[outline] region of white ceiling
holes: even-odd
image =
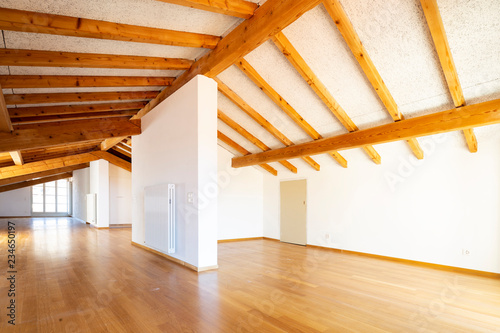
[[[419,1],[377,0],[370,1],[340,0],[368,53],[406,118],[454,108]],[[304,15],[283,31],[308,64],[355,123],[361,129],[391,122],[391,118],[363,73],[322,4]],[[467,103],[471,104],[500,97],[500,0],[437,0]],[[225,35],[243,20],[232,17],[169,4],[154,0],[91,0],[81,1],[57,0],[2,0],[3,7],[73,16],[153,27],[218,35]],[[323,136],[337,135],[347,132],[272,42],[268,41],[244,57],[273,88],[308,122]],[[12,48],[169,57],[198,58],[208,51],[203,49],[14,32],[5,31],[5,47]],[[292,121],[257,87],[235,65],[217,76],[257,111],[295,143],[310,141],[309,136]],[[159,71],[145,70],[11,67],[10,74],[177,76],[181,71]],[[279,148],[284,146],[219,92],[219,108],[271,148]],[[250,152],[261,151],[219,120],[219,129]],[[349,162],[354,161],[358,164],[373,164],[366,154],[359,150],[341,152]],[[14,89],[15,93],[70,91],[116,91],[112,89]],[[498,130],[498,126],[476,129],[479,145]],[[322,164],[336,164],[330,156],[315,156],[315,160]],[[461,149],[466,149],[463,138],[459,133],[450,136]],[[292,160],[298,168],[311,168],[300,160]],[[404,142],[390,145],[409,151]],[[276,163],[271,164],[281,172],[290,172]],[[0,67],[0,74],[9,74],[8,69]],[[122,90],[149,90],[149,88],[128,88]]]

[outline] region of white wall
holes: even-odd
[[[461,132],[419,139],[426,153],[424,161],[417,161],[403,142],[375,146],[382,157],[382,165],[374,165],[360,149],[342,152],[350,164],[348,170],[335,165],[333,160],[323,156],[314,157],[321,165],[322,171],[316,172],[301,163],[298,175],[283,171],[279,177],[264,175],[264,236],[279,238],[279,181],[294,179],[307,179],[308,194],[307,228],[309,244],[318,245],[453,266],[500,273],[500,135],[492,134],[479,141],[479,152],[474,154],[467,151]],[[470,250],[470,255],[462,255],[462,249]],[[298,166],[301,161],[293,160]]]
[[[109,203],[110,225],[117,224],[132,224],[132,181],[131,172],[111,164],[109,166]]]
[[[29,187],[0,193],[0,216],[31,216],[31,189],[32,188]]]
[[[110,205],[109,198],[110,200],[109,185],[109,162],[101,159],[101,160],[94,161],[90,162],[90,193],[94,193],[97,194],[97,217],[96,226],[102,228],[109,227],[110,213]]]
[[[235,156],[220,146],[218,149],[218,170],[217,179],[219,187],[218,202],[218,240],[229,239],[259,237],[263,236],[263,183],[264,178],[263,173],[254,168],[245,168],[235,169],[231,167],[231,158]]]
[[[197,267],[209,267],[217,264],[217,184],[213,179],[217,173],[217,115],[217,87],[214,81],[202,76],[197,76],[160,104],[151,112],[142,118],[142,135],[133,137],[132,180],[132,240],[140,244],[144,244],[143,198],[145,186],[172,183],[176,185],[176,211],[177,245],[176,252],[173,256]],[[187,204],[187,196],[190,192],[194,193],[194,204]]]
[[[72,193],[73,207],[73,217],[86,221],[86,196],[90,191],[90,168],[81,169],[73,171]]]

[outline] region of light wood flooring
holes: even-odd
[[[430,268],[314,248],[308,248],[266,240],[259,240],[219,244],[219,270],[197,273],[130,244],[131,229],[97,230],[70,218],[37,218],[33,219],[8,219],[16,223],[17,238],[16,327],[7,325],[8,282],[4,277],[7,270],[7,219],[0,219],[0,332],[292,332],[500,332],[500,280],[491,278],[438,270]]]

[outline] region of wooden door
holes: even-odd
[[[302,245],[306,245],[307,241],[306,214],[306,200],[307,184],[306,180],[295,180],[293,181],[284,181],[280,183],[280,212],[280,240],[284,242]]]

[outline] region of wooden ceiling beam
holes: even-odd
[[[36,185],[68,178],[72,177],[72,172],[68,172],[70,173],[65,173],[48,177],[41,178],[33,180],[4,186],[0,186],[0,193],[14,190],[22,188],[29,187]]]
[[[33,50],[13,49],[0,49],[0,66],[25,66],[48,67],[66,67],[89,68],[109,68],[132,69],[174,70],[185,70],[190,68],[193,62],[192,60],[176,58],[166,58],[137,56],[102,54],[61,52]]]
[[[15,177],[27,175],[45,171],[78,165],[91,162],[99,159],[100,158],[90,153],[81,154],[63,157],[45,160],[36,162],[26,163],[21,166],[12,166],[8,167],[0,168],[0,180]]]
[[[101,144],[100,147],[102,151],[106,151],[110,149],[128,137],[124,136],[120,136],[122,137],[115,137],[104,140]]]
[[[100,119],[104,118],[125,117],[129,118],[134,115],[139,111],[137,110],[129,110],[127,111],[99,112],[91,113],[72,114],[49,116],[30,117],[18,118],[11,118],[12,124],[15,126],[20,125],[35,124],[39,124],[63,121],[69,121],[89,119]]]
[[[121,142],[118,144],[117,143],[117,147],[118,147],[123,150],[129,153],[133,152],[132,151],[132,149],[124,144],[123,141]]]
[[[252,2],[240,0],[158,0],[164,2],[203,10],[247,19],[251,18],[258,7],[258,4]]]
[[[265,152],[237,158],[233,158],[233,167],[241,167],[312,155],[320,154],[333,150],[341,150],[357,148],[368,145],[380,144],[402,140],[414,137],[426,136],[476,127],[500,123],[500,99],[462,107],[419,117],[404,120],[368,129],[352,132],[338,136]]]
[[[251,154],[251,153],[231,139],[218,130],[217,132],[217,136],[219,140],[220,140],[243,155],[247,155]],[[260,164],[259,166],[270,173],[276,177],[278,173],[276,169],[267,164]]]
[[[132,168],[131,163],[120,158],[108,152],[104,151],[98,151],[90,153],[97,157],[105,160],[112,164],[128,171],[131,172]]]
[[[197,47],[213,49],[217,44],[221,38],[217,36],[195,33],[154,28],[80,18],[50,14],[3,8],[0,8],[0,30],[4,30],[50,34],[68,36],[93,38],[134,42],[189,47]]]
[[[54,88],[83,87],[127,87],[150,86],[167,86],[171,84],[175,78],[171,77],[149,77],[127,76],[76,76],[58,75],[54,76],[46,75],[0,75],[0,84],[4,89],[9,88]]]
[[[134,117],[138,119],[148,113],[160,103],[197,75],[204,75],[208,77],[213,78],[232,65],[266,41],[277,32],[285,28],[296,20],[303,14],[318,5],[321,0],[268,0],[256,10],[253,16],[249,19],[241,23],[219,42],[215,49],[211,51],[196,61],[190,69],[186,71],[177,78],[170,87],[165,89],[155,98],[151,101]]]
[[[263,151],[268,151],[272,149],[266,145],[261,141],[224,113],[218,109],[218,119],[219,119],[246,139]],[[281,164],[292,172],[297,174],[297,169],[294,165],[287,161],[283,160],[278,162]]]
[[[21,176],[18,176],[10,178],[0,179],[0,186],[3,186],[32,180],[38,178],[46,177],[69,172],[89,167],[89,163],[84,163],[76,165],[73,166],[65,167],[49,170],[38,172],[33,173]]]
[[[324,0],[323,3],[327,11],[339,30],[348,46],[377,94],[394,121],[399,121],[404,119],[393,97],[363,45],[351,22],[339,1],[340,0]],[[407,141],[411,150],[418,159],[423,159],[423,151],[415,137]]]
[[[308,84],[329,109],[332,113],[349,132],[357,131],[358,128],[343,109],[332,96],[325,86],[314,73],[283,33],[279,32],[273,37],[274,43],[290,62]],[[382,159],[373,147],[361,147],[376,164],[380,164]]]
[[[244,59],[240,59],[236,64],[239,69],[244,73],[277,105],[300,127],[314,140],[323,138],[322,137],[288,102],[262,78],[254,68]],[[329,152],[329,155],[333,157],[342,167],[347,168],[347,162],[344,157],[337,152]]]
[[[455,106],[457,108],[465,105],[465,100],[454,62],[441,16],[436,0],[421,0],[421,5],[428,24],[429,29],[435,46],[447,84]],[[463,131],[469,149],[472,153],[477,152],[477,141],[473,129],[470,128]]]
[[[41,117],[50,116],[69,115],[73,114],[106,112],[138,110],[146,104],[145,102],[125,102],[121,103],[112,103],[90,104],[80,104],[72,105],[52,106],[32,107],[10,108],[8,110],[11,118]]]
[[[243,111],[261,126],[265,129],[272,135],[286,146],[294,145],[294,143],[289,139],[268,121],[261,115],[251,107],[240,97],[219,79],[217,78],[213,78],[218,84],[218,90],[235,104]],[[301,158],[312,167],[319,172],[321,166],[317,163],[310,157],[305,156]]]
[[[17,150],[15,151],[9,152],[13,161],[15,165],[23,165],[24,163],[24,162],[21,151]]]
[[[126,91],[124,92],[93,92],[71,93],[27,94],[9,94],[5,95],[5,101],[7,105],[45,104],[54,103],[65,103],[88,102],[128,100],[146,100],[154,98],[158,95],[158,91]]]
[[[131,153],[127,151],[122,149],[122,148],[115,145],[111,150],[115,152],[123,155],[129,158],[133,157]]]
[[[10,133],[0,133],[0,151],[3,152],[41,147],[46,147],[80,142],[91,141],[98,139],[104,139],[117,136],[122,136],[137,135],[141,133],[140,120],[139,122],[121,118],[105,118],[103,119],[96,119],[69,121],[17,126],[14,127],[14,131]]]

